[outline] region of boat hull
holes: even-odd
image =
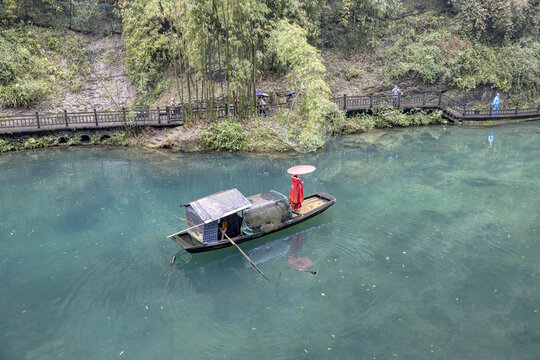
[[[323,212],[335,203],[336,199],[332,196],[324,193],[316,193],[305,197],[302,208],[297,211],[293,211],[293,218],[282,224],[282,226],[277,229],[267,233],[261,233],[253,235],[240,235],[231,239],[237,244],[252,240],[295,225],[307,220]],[[184,233],[171,237],[175,242],[187,251],[191,253],[195,253],[215,250],[231,246],[231,242],[227,238],[208,244],[204,244],[194,239],[187,233]]]

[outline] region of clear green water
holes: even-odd
[[[224,153],[199,155],[144,153],[129,149],[73,148],[8,154],[0,156],[0,284],[0,359],[484,359],[538,359],[540,352],[540,179],[540,128],[538,122],[490,128],[437,127],[386,131],[363,136],[342,137],[330,143],[325,151],[288,158]],[[304,177],[307,192],[322,191],[335,195],[338,202],[325,213],[298,226],[241,245],[272,281],[263,280],[233,248],[191,256],[165,237],[185,226],[175,217],[184,215],[177,205],[223,189],[236,187],[248,196],[271,188],[287,193],[290,181],[284,169],[300,163],[314,164],[319,170]],[[278,271],[288,265],[289,256],[311,258],[316,275],[289,269]],[[494,131],[494,146],[487,144],[490,131]],[[172,255],[178,257],[174,267],[169,265]]]

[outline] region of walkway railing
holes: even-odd
[[[468,109],[466,104],[461,103],[443,94],[437,93],[423,93],[414,95],[384,96],[377,95],[361,96],[345,96],[331,100],[337,104],[340,109],[348,112],[361,111],[372,109],[397,108],[405,109],[420,108],[425,108],[442,110],[444,117],[453,122],[474,122],[506,120],[531,120],[536,119],[540,120],[540,105],[529,108],[499,109],[498,111],[490,110],[480,110]]]
[[[150,109],[146,106],[140,106],[133,110],[129,111],[124,108],[119,111],[99,111],[95,110],[88,112],[65,112],[54,114],[41,114],[37,112],[33,115],[0,117],[0,133],[13,133],[34,132],[67,129],[100,129],[130,126],[153,126],[153,127],[182,125],[185,121],[185,113],[181,107],[167,107],[164,109]]]
[[[151,109],[147,106],[136,106],[134,110],[106,111],[74,112],[64,112],[53,114],[40,114],[0,117],[0,133],[14,133],[35,132],[66,129],[110,128],[128,126],[149,126],[156,127],[181,125],[188,121],[189,114],[202,115],[212,112],[218,119],[236,111],[233,105],[226,105],[210,106],[210,104],[200,103],[190,107],[185,104],[181,106]],[[363,96],[347,96],[331,99],[340,109],[349,113],[379,109],[397,108],[402,109],[424,108],[429,109],[438,109],[443,111],[443,116],[452,122],[480,122],[504,120],[540,120],[540,106],[529,108],[501,109],[497,111],[468,109],[466,104],[461,103],[440,93],[420,93],[422,94],[392,96],[371,95]],[[289,108],[293,103],[287,102],[256,106],[256,112],[261,115],[271,116],[278,111]]]

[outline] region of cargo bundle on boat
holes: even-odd
[[[173,240],[189,252],[200,252],[222,248],[233,244],[227,237],[231,238],[235,243],[244,242],[302,222],[324,211],[335,203],[335,197],[322,193],[316,193],[306,197],[300,209],[293,211],[286,196],[276,191],[271,190],[245,198],[241,192],[236,189],[230,189],[207,196],[184,205],[186,213],[187,228],[168,237]]]

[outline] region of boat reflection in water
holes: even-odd
[[[305,231],[288,237],[268,242],[251,250],[248,254],[254,263],[258,264],[284,257],[288,257],[288,265],[301,268],[309,268],[314,264],[312,260],[307,257],[300,257],[299,253],[302,247],[303,235]],[[249,262],[245,261],[245,266],[248,267],[250,266]]]
[[[204,256],[187,254],[182,250],[176,254],[176,261],[172,268],[183,273],[181,282],[187,280],[195,292],[213,292],[224,287],[224,277],[226,282],[241,282],[246,273],[242,268],[250,268],[251,264],[237,253],[234,249],[223,250],[229,254],[211,252]],[[252,261],[257,265],[266,264],[264,270],[273,282],[277,280],[281,270],[288,268],[294,268],[315,273],[309,269],[315,265],[314,261],[302,253],[302,248],[309,240],[309,232],[319,232],[325,223],[302,231],[293,235],[278,238],[264,243],[251,249],[247,246],[246,252]],[[172,279],[168,285],[174,287],[176,282],[180,281],[179,277],[172,275]],[[242,261],[244,266],[238,266]]]

